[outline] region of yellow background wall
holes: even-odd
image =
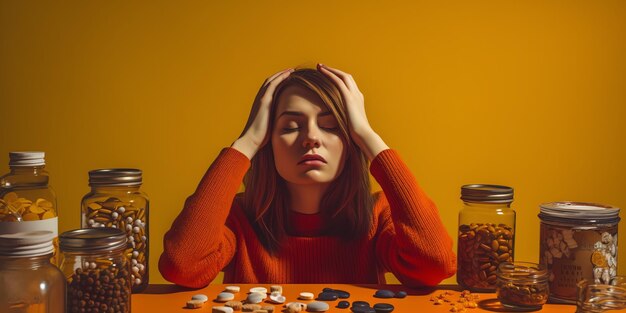
[[[8,172],[8,151],[44,150],[60,207],[60,232],[79,227],[81,197],[88,192],[87,170],[109,167],[136,167],[145,171],[143,190],[151,196],[151,283],[164,282],[156,268],[164,234],[214,157],[240,134],[259,84],[268,76],[283,68],[324,63],[352,73],[366,97],[366,107],[372,124],[390,146],[398,150],[427,192],[436,200],[449,233],[455,235],[461,185],[469,183],[497,183],[515,187],[514,207],[518,212],[516,256],[518,260],[538,261],[538,205],[544,201],[573,200],[606,203],[626,209],[626,125],[626,1],[615,1],[175,1],[1,1],[0,8],[0,163]],[[626,247],[621,246],[619,272],[626,275]],[[622,229],[619,240],[626,243],[626,229]]]

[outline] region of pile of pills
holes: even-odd
[[[263,305],[263,302],[274,304],[281,304],[285,303],[287,299],[282,293],[282,286],[276,285],[270,287],[268,298],[268,289],[264,287],[255,287],[251,288],[244,301],[239,301],[235,300],[235,296],[241,289],[237,286],[228,286],[214,298],[214,302],[224,302],[224,306],[212,306],[212,312],[231,313],[234,311],[239,311],[257,313],[272,313],[276,310],[274,305]],[[289,302],[283,305],[281,311],[287,313],[312,312],[325,312],[329,310],[331,306],[326,301],[335,301],[339,299],[346,299],[350,297],[350,293],[346,291],[329,288],[324,288],[317,296],[312,292],[300,292],[298,298],[301,301]],[[337,303],[336,308],[345,309],[349,308],[353,313],[389,313],[394,310],[394,306],[387,303],[377,303],[372,306],[367,302],[363,301],[354,301],[350,308],[350,302],[343,300]],[[210,298],[205,295],[199,294],[194,296],[187,303],[187,308],[193,309],[202,307]],[[388,290],[379,290],[373,295],[378,298],[405,298],[408,293],[401,291],[396,293]]]
[[[55,217],[53,206],[53,203],[45,199],[41,198],[36,199],[34,202],[25,198],[20,197],[14,192],[8,192],[0,200],[0,221],[4,222],[27,221],[43,220]]]
[[[459,296],[457,300],[452,299],[453,293],[447,290],[442,293],[436,296],[431,296],[430,301],[432,301],[434,305],[442,305],[445,303],[449,303],[451,307],[450,308],[450,312],[466,312],[467,309],[473,309],[479,307],[476,301],[480,298],[478,294],[471,294],[471,292],[467,290],[462,291]]]
[[[147,258],[148,240],[146,233],[146,208],[136,207],[132,203],[123,201],[114,197],[110,197],[103,201],[96,201],[88,204],[86,215],[87,225],[92,228],[99,227],[109,227],[123,229],[126,233],[129,244],[132,248],[128,253],[131,263],[132,269],[131,278],[134,286],[141,285],[146,278],[148,270]]]
[[[130,312],[131,286],[130,282],[128,278],[129,274],[127,270],[123,269],[121,270],[109,260],[97,260],[94,262],[83,261],[81,267],[77,268],[68,280],[67,289],[67,312],[73,313],[86,312],[119,312],[123,313]]]

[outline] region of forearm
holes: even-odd
[[[382,187],[389,204],[390,212],[387,220],[390,225],[384,229],[380,244],[386,259],[382,261],[405,283],[427,285],[436,284],[444,278],[451,276],[456,271],[456,259],[452,250],[452,241],[443,224],[436,206],[419,186],[407,167],[401,160],[395,151],[390,150],[379,155],[372,165],[372,173]]]
[[[209,282],[216,273],[227,263],[234,252],[234,234],[225,225],[235,195],[238,189],[249,162],[244,156],[233,150],[225,149],[207,171],[193,195],[188,198],[182,211],[174,221],[170,229],[164,236],[164,250],[159,263],[159,267],[164,277],[178,284],[197,287]]]

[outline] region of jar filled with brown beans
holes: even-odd
[[[496,274],[499,264],[503,262],[512,262],[514,258],[515,226],[516,215],[511,206],[513,199],[513,191],[511,187],[496,185],[473,184],[461,186],[461,198],[464,202],[464,206],[459,214],[457,281],[464,289],[481,292],[495,292],[497,278]]]
[[[106,228],[72,230],[61,234],[60,239],[61,262],[60,269],[64,274],[67,281],[66,304],[66,312],[71,313],[91,312],[96,313],[128,313],[131,309],[131,293],[130,262],[126,254],[128,238],[123,230],[105,227]]]
[[[505,307],[515,309],[535,309],[539,310],[547,301],[549,296],[549,288],[548,281],[549,273],[545,266],[534,263],[526,262],[505,262],[498,265],[497,276],[497,296],[500,301]]]
[[[83,228],[97,228],[108,227],[120,229],[125,233],[130,245],[126,252],[131,263],[132,292],[141,292],[148,286],[149,278],[148,274],[149,260],[149,230],[148,226],[149,208],[149,198],[140,188],[142,183],[142,171],[137,169],[102,169],[89,171],[89,183],[92,191],[83,197],[81,204],[82,211],[81,218]]]

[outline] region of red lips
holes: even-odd
[[[299,164],[303,163],[307,161],[320,161],[324,163],[327,163],[325,159],[321,156],[316,154],[305,154],[298,163]]]

